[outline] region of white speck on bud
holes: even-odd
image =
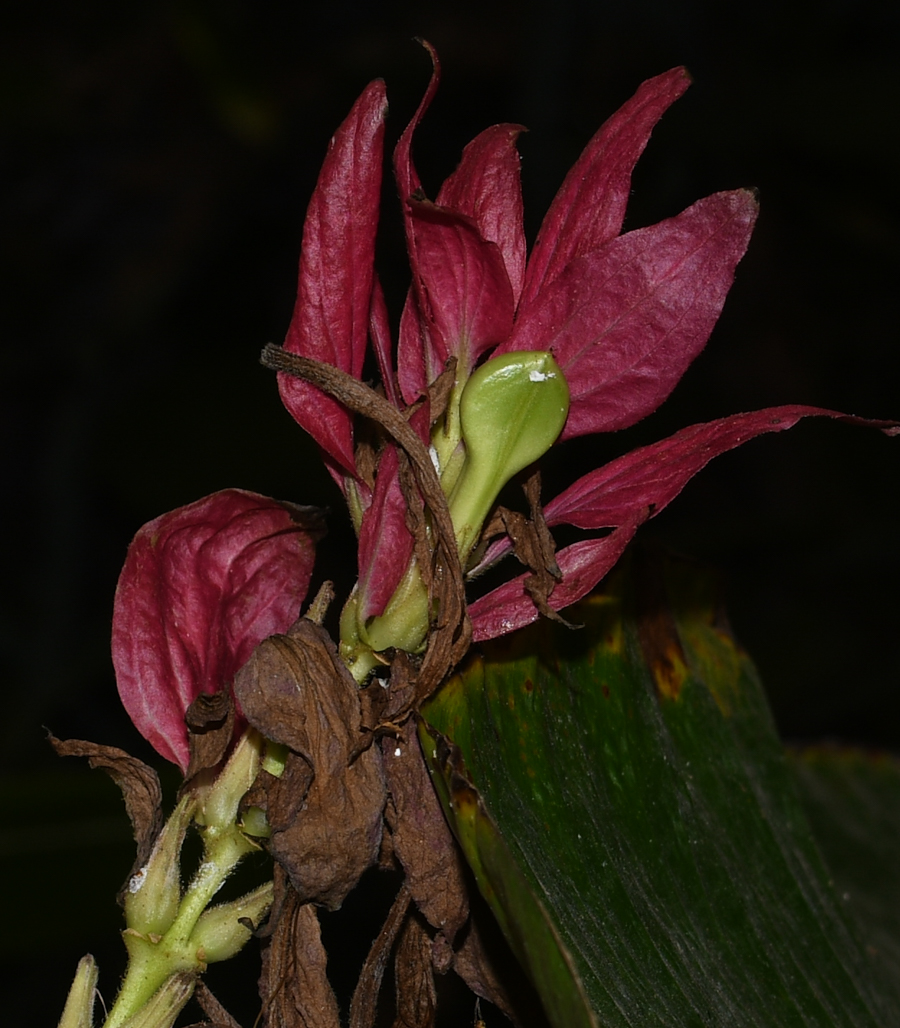
[[[134,873],[128,882],[124,899],[126,926],[144,936],[164,934],[172,924],[181,901],[180,863],[179,859],[186,831],[196,804],[192,797],[186,795],[178,804],[157,838],[147,863]]]
[[[554,372],[543,372],[536,368],[533,368],[529,374],[529,380],[532,382],[543,382],[555,378],[556,376]]]
[[[131,878],[128,885],[128,892],[131,894],[135,894],[141,889],[145,882],[147,875],[147,867],[145,866],[135,873]]]
[[[436,449],[433,445],[429,445],[429,453],[435,470],[438,475],[441,473],[440,460]]]

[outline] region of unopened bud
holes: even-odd
[[[224,831],[235,825],[241,800],[254,783],[260,767],[260,756],[264,738],[255,730],[249,727],[240,738],[225,766],[202,798],[198,822],[215,830]]]
[[[569,406],[569,390],[563,374],[550,352],[522,351],[505,354],[487,362],[476,370],[466,385],[460,403],[461,430],[466,449],[465,464],[450,498],[450,510],[462,562],[466,560],[480,533],[482,525],[502,488],[510,478],[543,455],[557,439],[565,423]]]
[[[274,777],[279,778],[283,775],[286,766],[287,756],[289,751],[287,746],[275,742],[267,739],[265,742],[265,748],[262,757],[262,768]]]
[[[198,960],[206,964],[228,959],[241,950],[251,937],[251,931],[246,922],[256,926],[266,914],[273,900],[273,883],[269,883],[238,899],[206,910],[199,919],[191,935],[189,945],[192,950],[196,950]]]
[[[254,839],[266,839],[271,837],[272,831],[267,819],[265,810],[257,806],[250,806],[243,812],[239,826],[243,834]]]
[[[185,796],[178,804],[159,834],[147,864],[132,876],[128,884],[124,902],[127,927],[144,935],[163,935],[176,918],[181,898],[180,854],[195,802],[193,797]]]
[[[86,955],[79,962],[58,1028],[92,1028],[95,993],[98,976],[98,969],[96,963],[91,955]]]

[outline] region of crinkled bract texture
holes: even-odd
[[[296,508],[250,492],[227,489],[159,517],[141,528],[132,542],[117,587],[113,617],[112,652],[120,697],[135,726],[162,756],[186,770],[190,756],[184,713],[197,696],[227,687],[261,639],[285,631],[298,617],[313,567],[315,541],[321,533],[317,513],[308,508]]]
[[[367,343],[375,242],[381,188],[384,120],[387,108],[383,81],[372,82],[333,137],[305,220],[296,305],[285,343],[285,349],[332,365],[360,378]],[[307,384],[283,375],[278,379],[282,400],[296,421],[316,439],[337,479],[355,469],[352,417],[342,405]]]

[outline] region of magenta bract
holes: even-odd
[[[314,559],[314,537],[296,521],[289,506],[251,492],[227,489],[157,518],[140,529],[131,544],[116,590],[113,618],[112,653],[121,699],[136,727],[161,755],[187,770],[189,756],[184,713],[198,695],[226,688],[261,639],[286,630],[297,618],[308,587]]]
[[[612,528],[610,535],[573,544],[557,554],[565,578],[551,596],[550,605],[558,610],[586,594],[612,567],[641,523],[661,512],[678,495],[691,478],[712,459],[760,435],[788,430],[804,417],[824,417],[881,429],[891,436],[899,433],[895,422],[864,419],[810,406],[788,405],[723,418],[709,423],[693,425],[662,441],[634,450],[581,478],[544,507],[548,525],[568,524],[589,530]],[[498,636],[530,623],[537,619],[537,613],[524,587],[526,576],[521,575],[470,606],[475,641]],[[504,537],[490,546],[475,573],[499,560],[512,546]]]
[[[364,91],[346,120],[334,135],[306,216],[301,254],[297,301],[284,347],[289,351],[329,363],[358,378],[361,374],[367,343],[373,276],[374,253],[382,175],[384,119],[387,110],[384,83],[376,80]],[[292,415],[323,449],[330,469],[339,469],[337,476],[354,472],[352,416],[338,403],[307,384],[281,374],[279,384],[282,400]]]

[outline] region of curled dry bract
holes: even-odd
[[[361,715],[358,690],[325,630],[307,619],[301,619],[285,634],[265,639],[235,678],[234,692],[248,720],[266,737],[287,746],[292,754],[285,778],[269,778],[265,803],[273,833],[269,845],[273,855],[286,871],[301,902],[315,902],[335,910],[366,869],[377,861],[386,791],[379,748],[370,746],[359,753]]]

